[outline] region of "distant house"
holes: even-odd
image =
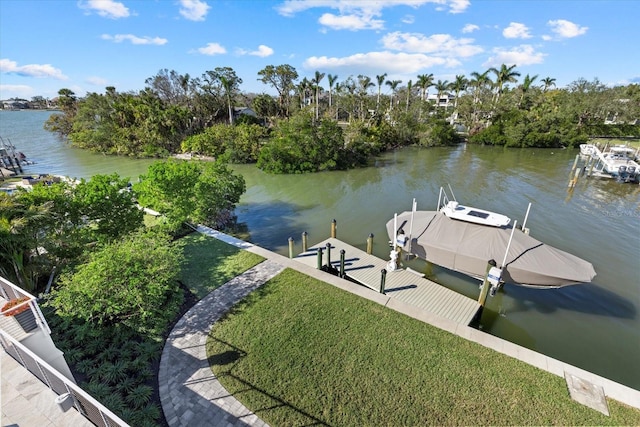
[[[455,96],[447,93],[439,95],[435,94],[428,94],[427,100],[432,103],[436,107],[445,107],[443,108],[453,107],[455,100]]]
[[[0,102],[2,102],[2,108],[6,110],[12,110],[29,109],[30,107],[29,102],[25,100],[5,100]]]
[[[239,117],[243,115],[247,115],[256,118],[258,117],[255,111],[248,107],[234,107],[233,110],[233,119],[234,121],[238,119]]]

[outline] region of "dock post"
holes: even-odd
[[[486,302],[487,295],[490,288],[490,284],[488,278],[489,272],[491,268],[497,265],[494,259],[490,259],[487,264],[485,275],[483,282],[481,286],[481,290],[478,302],[483,309]]]
[[[569,182],[569,188],[574,188],[577,183],[580,173],[580,169],[576,169],[575,171],[575,175]]]
[[[367,254],[372,255],[373,241],[374,236],[373,233],[370,233],[367,239],[367,247],[366,245],[367,251],[366,249]]]
[[[290,259],[294,257],[294,239],[291,237],[289,237],[288,240],[289,253],[289,257]]]
[[[341,249],[340,252],[340,277],[343,278],[345,277],[345,257],[346,251],[343,249]]]
[[[382,269],[381,272],[380,288],[380,292],[381,294],[385,294],[385,286],[387,271],[386,269]]]
[[[331,244],[329,243],[326,244],[327,254],[327,262],[326,266],[329,267],[331,267]]]
[[[308,234],[306,231],[302,233],[302,251],[303,253],[308,251]]]
[[[577,164],[579,160],[580,155],[578,154],[577,154],[572,167],[571,171],[569,175],[569,180],[571,181],[574,175],[575,170],[577,166]]]
[[[317,249],[317,269],[320,270],[322,269],[323,249],[321,246]]]
[[[334,218],[331,223],[331,230],[330,237],[332,238],[336,238],[337,224],[336,220]]]

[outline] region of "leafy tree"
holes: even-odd
[[[252,105],[258,116],[262,117],[271,118],[276,116],[277,114],[278,105],[277,104],[273,97],[267,94],[263,93],[254,98]]]
[[[179,261],[179,256],[175,247],[171,245],[168,237],[159,233],[139,232],[130,235],[119,241],[104,246],[90,255],[87,263],[79,266],[76,271],[62,274],[57,287],[52,294],[51,303],[59,316],[77,319],[101,326],[113,326],[121,324],[136,331],[162,329],[177,313],[181,300],[180,288],[176,284]]]
[[[69,89],[63,88],[58,91],[58,95],[57,103],[63,114],[52,114],[44,124],[44,128],[48,131],[58,134],[61,137],[65,137],[70,134],[73,124],[76,112],[76,103],[77,99],[74,92]]]
[[[218,84],[221,88],[225,98],[228,110],[228,116],[229,124],[233,124],[233,104],[239,91],[240,84],[242,84],[242,79],[238,77],[234,70],[229,67],[218,67],[211,71],[207,71],[206,74],[208,77],[207,81],[211,84]]]
[[[288,118],[289,114],[289,109],[291,92],[294,86],[294,81],[298,78],[298,74],[294,67],[287,64],[275,66],[269,65],[257,73],[260,77],[258,80],[273,87],[278,92],[279,98],[279,112]]]
[[[133,189],[141,205],[151,208],[162,213],[167,219],[167,225],[172,232],[178,230],[184,222],[200,223],[218,228],[222,228],[231,222],[233,210],[241,195],[245,190],[245,183],[243,177],[234,174],[228,166],[219,160],[213,161],[191,161],[169,160],[154,163],[149,168],[146,174],[140,177],[140,182],[133,185]]]
[[[301,173],[339,169],[344,167],[341,156],[344,149],[344,140],[341,129],[335,121],[327,119],[315,121],[311,113],[302,111],[288,120],[281,121],[274,130],[270,141],[261,150],[258,159],[257,166],[264,171],[274,173]]]

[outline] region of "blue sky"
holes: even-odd
[[[60,88],[69,88],[79,96],[92,92],[104,93],[106,86],[113,86],[119,91],[137,91],[143,89],[145,80],[164,68],[197,77],[217,67],[232,67],[243,81],[242,92],[273,93],[272,89],[258,81],[258,71],[269,65],[290,64],[303,77],[312,77],[316,71],[339,76],[337,82],[361,74],[372,77],[387,73],[387,80],[402,80],[402,86],[420,74],[434,74],[435,80],[453,80],[457,74],[470,75],[502,64],[515,65],[522,78],[527,74],[555,78],[557,87],[563,87],[580,78],[599,80],[610,86],[640,82],[640,2],[633,0],[618,1],[434,0],[297,0],[275,1],[247,0],[69,0],[61,1],[0,0],[0,98],[44,96],[53,99]]]

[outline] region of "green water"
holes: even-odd
[[[450,184],[458,200],[466,204],[503,213],[522,224],[529,202],[532,206],[526,225],[537,239],[590,261],[597,272],[594,282],[553,290],[535,290],[508,285],[489,301],[483,320],[483,329],[487,332],[640,390],[640,315],[640,186],[593,179],[582,179],[571,193],[566,185],[577,150],[509,149],[469,146],[453,148],[408,149],[386,154],[371,167],[351,171],[289,176],[268,175],[249,165],[233,166],[246,179],[247,189],[237,209],[238,220],[247,226],[250,242],[287,255],[287,239],[292,237],[300,251],[301,233],[306,231],[312,244],[328,237],[332,218],[337,220],[339,238],[365,250],[367,235],[374,233],[374,253],[383,258],[389,256],[385,226],[394,213],[411,209],[412,198],[416,199],[419,209],[435,210],[440,186]],[[69,148],[41,128],[49,112],[0,112],[0,136],[11,139],[18,149],[37,162],[29,170],[88,178],[93,175],[115,172],[132,179],[145,172],[151,161],[100,156]],[[437,282],[475,299],[478,295],[477,281],[436,267],[432,270]]]

